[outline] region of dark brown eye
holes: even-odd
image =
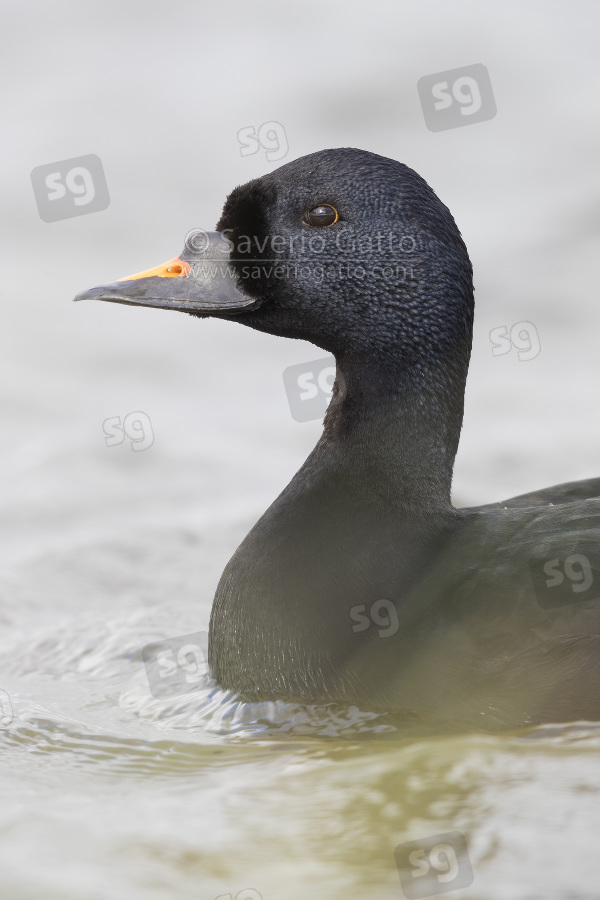
[[[339,217],[337,210],[333,207],[327,204],[323,204],[316,207],[305,213],[303,217],[303,222],[310,225],[318,227],[328,226],[333,224],[338,221]]]

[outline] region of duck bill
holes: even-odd
[[[91,299],[137,306],[143,306],[189,312],[197,315],[234,314],[258,305],[257,301],[242,290],[237,274],[230,260],[231,242],[220,232],[196,231],[188,235],[184,249],[180,255],[158,266],[120,279],[112,283],[96,286],[80,293],[75,297],[75,301]]]

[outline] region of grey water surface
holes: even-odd
[[[336,0],[168,3],[32,2],[5,2],[2,14],[3,122],[0,388],[2,404],[0,532],[0,892],[1,900],[300,900],[305,897],[382,900],[404,896],[394,850],[409,841],[448,846],[438,837],[458,832],[465,840],[473,878],[448,896],[478,900],[596,900],[600,895],[600,725],[576,722],[506,733],[424,734],[413,721],[395,722],[354,709],[244,706],[202,677],[186,695],[152,696],[141,652],[146,644],[206,631],[216,582],[234,548],[304,460],[321,430],[320,414],[303,422],[285,388],[284,370],[325,359],[319,348],[252,332],[230,322],[197,321],[179,313],[70,301],[78,291],[172,259],[193,227],[214,228],[228,190],[291,159],[326,147],[355,146],[399,159],[423,175],[456,216],[475,266],[476,327],[454,491],[457,505],[486,503],[554,483],[600,475],[598,246],[600,223],[598,8],[585,0],[495,4]],[[422,107],[419,90],[440,82],[429,76],[485,66],[488,106],[465,128]],[[425,858],[430,886],[448,889],[450,849]],[[90,201],[87,171],[98,189]]]

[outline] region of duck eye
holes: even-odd
[[[339,217],[337,210],[329,204],[324,204],[316,207],[305,213],[302,221],[307,224],[318,227],[327,226],[331,225],[338,221]]]

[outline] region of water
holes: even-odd
[[[403,160],[423,174],[455,214],[475,263],[477,315],[463,434],[454,489],[458,505],[490,502],[540,486],[599,474],[597,249],[598,229],[597,14],[586,2],[485,6],[473,2],[375,3],[227,4],[60,3],[4,4],[3,266],[1,279],[0,394],[2,405],[0,539],[0,686],[12,704],[0,727],[0,899],[5,900],[205,900],[296,900],[310,895],[347,900],[384,900],[403,896],[393,851],[399,844],[459,831],[466,840],[474,881],[449,895],[474,900],[598,899],[600,885],[597,861],[600,726],[577,722],[506,733],[431,734],[417,721],[376,717],[355,709],[241,704],[204,679],[193,693],[166,699],[151,696],[141,650],[149,642],[206,630],[215,587],[223,567],[245,533],[295,472],[318,437],[320,422],[297,423],[291,416],[281,377],[285,367],[325,356],[309,344],[279,340],[226,323],[200,322],[165,312],[69,302],[84,287],[156,264],[177,254],[190,227],[213,227],[229,189],[276,166],[263,151],[241,157],[238,131],[273,120],[284,125],[290,159],[323,147],[358,146]],[[489,68],[499,113],[491,121],[437,133],[426,131],[415,87],[420,76],[479,62]],[[39,219],[28,174],[34,167],[92,152],[103,161],[111,199],[107,210],[51,223]],[[542,349],[534,359],[521,361],[515,349],[494,357],[489,332],[522,321],[533,323]],[[129,440],[107,447],[102,424],[137,411],[146,415],[155,441],[141,452]]]
[[[2,811],[4,852],[2,897],[208,898],[252,888],[263,897],[301,898],[310,890],[340,897],[398,898],[399,884],[393,853],[397,843],[455,830],[465,834],[476,881],[458,897],[596,897],[597,881],[594,849],[600,788],[600,726],[583,723],[545,727],[509,734],[420,735],[418,725],[332,708],[306,710],[281,704],[240,704],[209,683],[184,696],[156,699],[150,695],[140,651],[146,642],[205,627],[209,603],[198,609],[198,565],[211,569],[216,544],[234,536],[227,526],[200,540],[184,530],[149,529],[136,536],[53,555],[22,571],[20,605],[5,624],[1,664],[16,716],[2,736]],[[170,565],[175,572],[166,597],[156,590]],[[61,601],[69,583],[72,596]]]

